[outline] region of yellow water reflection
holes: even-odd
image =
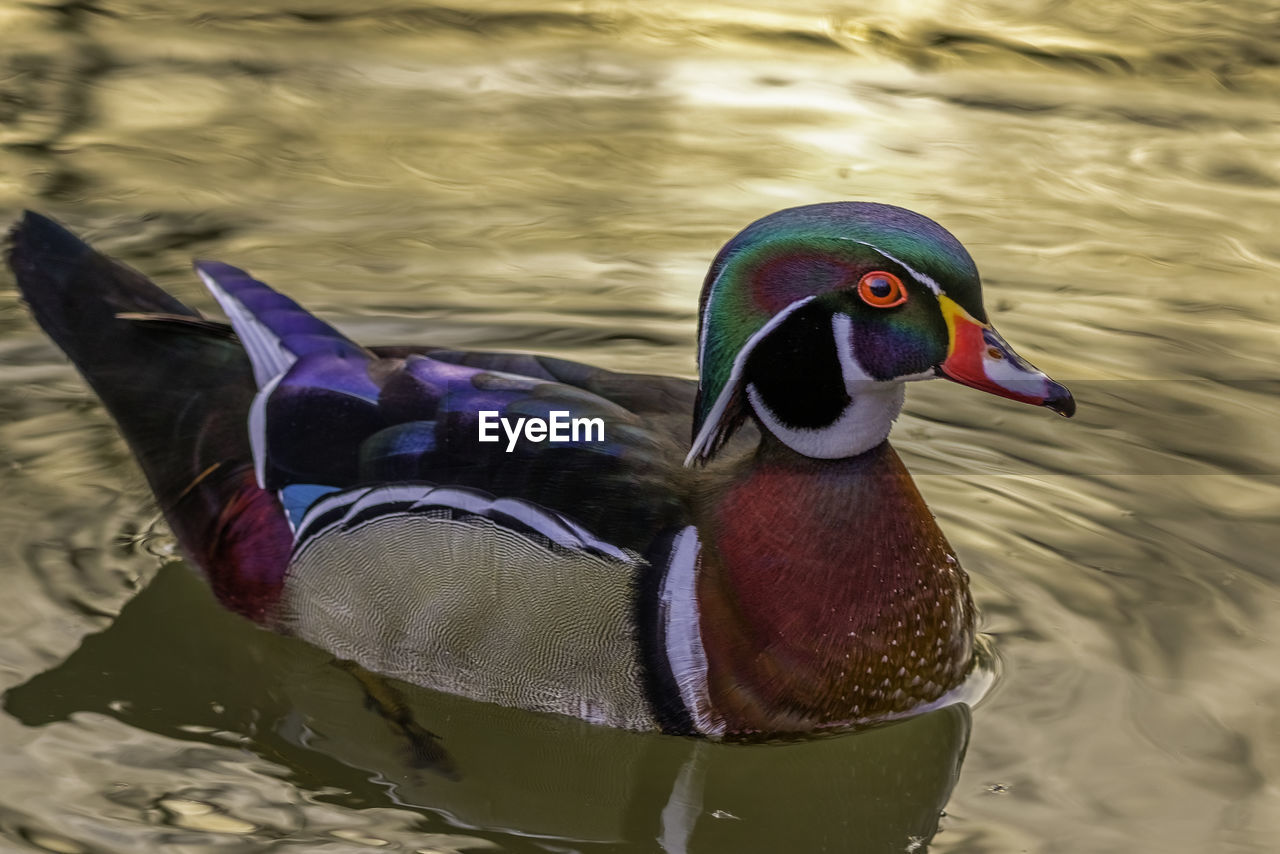
[[[974,580],[976,599],[1007,667],[994,696],[974,712],[969,749],[931,850],[1270,851],[1280,820],[1270,802],[1280,775],[1277,675],[1280,484],[1277,274],[1280,270],[1280,9],[1270,2],[825,3],[787,10],[774,3],[496,2],[393,4],[99,0],[93,3],[0,4],[0,216],[31,206],[62,219],[190,301],[212,310],[186,266],[191,256],[214,256],[248,268],[364,340],[530,349],[618,368],[691,375],[697,291],[711,254],[742,225],[777,207],[843,198],[885,201],[922,211],[956,232],[980,264],[994,321],[1019,350],[1078,394],[1081,414],[1070,424],[940,383],[913,388],[894,438]],[[332,743],[303,750],[308,726],[343,722],[326,701],[322,694],[262,699],[259,712],[297,707],[292,734],[258,731],[249,699],[228,736],[196,738],[181,725],[215,725],[181,704],[143,712],[70,687],[30,700],[45,713],[0,717],[0,738],[13,765],[0,784],[3,830],[34,846],[154,846],[179,829],[197,846],[237,835],[180,823],[166,803],[208,804],[215,823],[277,831],[314,844],[386,839],[388,848],[447,847],[449,834],[513,850],[541,850],[510,821],[463,832],[459,810],[416,795],[397,804],[391,787]],[[12,300],[0,309],[0,461],[8,596],[0,603],[0,665],[8,688],[59,664],[151,575],[166,545],[126,451],[85,388]],[[677,740],[654,769],[626,776],[660,817],[684,766]],[[858,850],[843,807],[829,804],[801,822],[825,850]],[[689,824],[693,850],[744,850],[711,804]],[[249,644],[219,653],[275,673],[279,649]],[[649,851],[662,827],[620,824],[626,843]],[[837,741],[804,745],[827,759],[881,748]],[[221,685],[213,658],[187,663],[207,683]],[[124,648],[141,657],[154,637],[141,628]],[[941,772],[921,802],[942,798],[951,784]],[[590,848],[565,831],[560,848]],[[604,757],[626,753],[602,735]]]

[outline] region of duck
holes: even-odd
[[[940,378],[1071,417],[1076,405],[1069,391],[1019,356],[990,323],[973,258],[950,232],[922,214],[881,203],[841,201],[783,209],[749,224],[714,255],[697,308],[697,380],[617,372],[543,355],[424,346],[364,346],[238,267],[206,260],[193,266],[228,321],[208,318],[43,215],[27,211],[11,231],[8,264],[36,321],[69,358],[117,422],[182,550],[224,606],[270,630],[292,635],[376,674],[470,699],[627,729],[720,739],[790,736],[853,728],[917,714],[956,698],[975,668],[976,614],[967,575],[888,438],[908,383]]]

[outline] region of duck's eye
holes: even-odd
[[[873,271],[864,275],[859,282],[858,287],[859,296],[870,306],[880,308],[890,308],[903,304],[907,299],[907,292],[899,278],[894,274],[883,271]]]

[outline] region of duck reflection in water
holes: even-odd
[[[380,677],[358,679],[312,645],[262,631],[222,609],[188,566],[168,563],[101,634],[89,636],[65,662],[8,691],[4,709],[28,726],[45,726],[93,712],[160,736],[210,745],[231,755],[247,748],[276,766],[310,796],[359,808],[408,808],[422,811],[427,831],[486,838],[511,851],[728,852],[778,851],[875,853],[925,850],[960,771],[970,727],[969,709],[964,703],[857,733],[764,744],[730,744],[605,728],[557,715],[526,713],[396,683],[364,691]],[[387,690],[400,705],[389,714]],[[221,763],[220,751],[204,761]]]

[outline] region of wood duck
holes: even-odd
[[[903,404],[905,382],[940,377],[1071,416],[1071,393],[1020,358],[986,320],[976,265],[955,237],[925,216],[883,204],[843,202],[791,208],[762,218],[738,234],[717,254],[701,291],[697,381],[618,373],[542,356],[418,347],[364,347],[241,270],[213,261],[194,265],[231,323],[209,321],[124,265],[103,256],[47,218],[28,212],[13,231],[9,260],[34,315],[105,402],[137,457],[181,545],[226,606],[272,629],[295,635],[379,674],[480,700],[627,728],[724,738],[803,733],[886,720],[947,702],[973,668],[975,617],[966,575],[886,437]]]

